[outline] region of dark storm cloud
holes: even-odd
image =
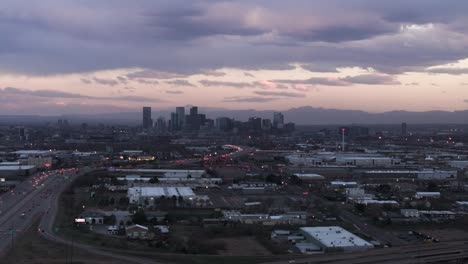
[[[322,1],[299,0],[288,1],[270,0],[249,1],[245,0],[233,1],[145,0],[134,2],[119,0],[87,1],[64,1],[44,0],[39,3],[22,0],[5,0],[0,2],[0,35],[5,36],[0,43],[0,71],[30,74],[52,74],[101,70],[119,68],[146,68],[150,70],[130,73],[127,79],[174,79],[212,69],[231,67],[246,69],[288,68],[290,63],[325,65],[330,68],[345,66],[373,67],[381,72],[396,73],[412,69],[424,69],[429,66],[454,61],[468,57],[467,19],[468,1],[403,0],[391,1],[359,0],[328,0],[326,6]],[[408,27],[413,24],[420,26],[432,24],[432,28],[422,30],[415,27]]]
[[[279,99],[280,98],[266,97],[246,97],[241,96],[237,97],[225,97],[223,101],[223,102],[227,102],[246,103],[264,103],[274,101]]]

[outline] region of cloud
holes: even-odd
[[[306,97],[306,94],[301,93],[287,92],[283,92],[265,91],[255,91],[254,93],[258,95],[266,96],[270,96],[287,97],[300,97],[298,98]]]
[[[93,82],[91,80],[84,78],[79,79],[82,80],[80,81],[86,84],[90,84]]]
[[[239,88],[251,88],[256,86],[251,83],[245,82],[238,82],[220,81],[204,80],[200,80],[199,83],[206,87],[221,86]]]
[[[321,65],[313,64],[301,64],[300,67],[309,71],[314,72],[333,73],[337,73],[337,67],[335,66],[326,65],[320,64]]]
[[[462,82],[464,83],[460,83],[460,85],[464,86],[468,86],[468,83]]]
[[[130,101],[137,102],[163,102],[164,100],[152,98],[141,96],[126,96],[106,97],[102,97],[90,96],[74,93],[65,92],[56,90],[32,90],[22,89],[11,87],[6,87],[2,89],[0,87],[0,94],[3,96],[19,95],[26,96],[30,96],[38,98],[55,99],[80,99],[103,100]]]
[[[122,76],[118,76],[117,79],[119,81],[123,84],[127,84],[128,83],[128,79],[127,78]]]
[[[406,83],[405,86],[417,86],[420,84],[416,82],[411,82],[413,83]]]
[[[252,74],[247,72],[244,72],[244,76],[249,77],[255,78],[256,77]]]
[[[361,75],[353,76],[348,76],[340,79],[343,81],[355,84],[376,85],[395,85],[400,84],[400,82],[396,80],[394,76],[387,75],[381,74],[365,74]]]
[[[170,94],[182,94],[185,92],[178,90],[166,90],[165,93]]]
[[[155,80],[138,79],[137,79],[135,81],[141,84],[148,85],[154,85],[159,84],[159,81]]]
[[[134,72],[129,73],[125,76],[130,79],[169,79],[185,77],[187,75],[173,72],[168,72],[146,69],[148,70],[142,70]]]
[[[223,72],[212,70],[202,70],[200,74],[208,76],[219,77],[225,76],[226,74],[227,73]]]
[[[103,85],[110,86],[115,86],[119,84],[120,83],[116,80],[112,79],[107,79],[95,77],[93,77],[92,80],[96,83]]]
[[[248,103],[264,103],[273,101],[278,100],[278,98],[268,97],[251,97],[237,96],[235,97],[225,97],[223,101],[226,102]]]
[[[190,1],[186,0],[162,1],[139,1],[135,3],[106,0],[96,2],[43,0],[40,5],[14,0],[0,1],[1,19],[0,35],[5,36],[0,44],[0,72],[21,73],[26,75],[89,72],[112,69],[141,69],[129,74],[129,79],[174,79],[208,70],[227,68],[238,68],[244,71],[255,69],[285,68],[292,63],[310,65],[312,71],[328,70],[323,68],[357,66],[374,68],[380,72],[395,73],[419,69],[467,58],[468,30],[466,15],[468,4],[463,1],[444,3],[434,0],[392,1],[388,3],[372,0],[331,0],[325,5],[319,1],[295,0],[291,3],[286,1]]]
[[[335,86],[347,86],[351,84],[338,78],[315,77],[307,79],[303,80],[288,80],[284,79],[276,80],[272,80],[272,82],[280,83],[285,84],[290,84],[294,85],[299,84],[306,85],[314,85]]]
[[[434,68],[426,70],[428,73],[439,74],[459,75],[468,74],[468,68]]]
[[[2,89],[0,89],[0,94],[5,95],[28,95],[37,97],[56,98],[90,98],[92,97],[81,95],[82,94],[71,93],[54,90],[30,90],[22,89],[11,87],[6,87]]]
[[[187,80],[177,79],[178,80],[166,81],[166,83],[171,85],[174,86],[189,86],[193,87],[196,85],[194,85],[188,81]]]

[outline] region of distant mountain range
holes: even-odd
[[[451,112],[447,111],[428,111],[424,112],[394,111],[379,113],[372,113],[356,110],[346,110],[317,108],[305,106],[282,111],[285,117],[285,122],[293,122],[299,125],[322,125],[345,124],[398,124],[404,122],[411,124],[468,124],[468,110]],[[142,115],[140,112],[127,112],[123,113],[95,114],[94,115],[76,114],[57,116],[17,115],[0,115],[0,124],[43,124],[47,122],[55,122],[59,119],[66,119],[73,124],[85,122],[92,123],[117,124],[124,124],[135,125],[141,123]],[[200,107],[198,112],[206,114],[208,118],[214,118],[222,116],[233,118],[244,121],[251,117],[272,118],[274,110],[233,110],[213,108],[204,108]],[[153,120],[160,116],[168,118],[172,110],[153,110]]]

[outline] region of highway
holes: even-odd
[[[50,207],[52,199],[52,194],[61,192],[60,186],[64,186],[67,181],[65,177],[72,177],[77,174],[77,170],[73,169],[60,170],[37,173],[27,178],[13,189],[6,193],[0,195],[0,255],[4,254],[8,249],[14,246],[15,240],[19,234],[29,228],[36,217],[48,211]]]
[[[126,261],[127,263],[150,264],[157,264],[156,262],[145,259],[134,257],[125,256],[94,248],[90,246],[66,240],[56,235],[53,231],[53,227],[58,207],[58,200],[60,195],[71,182],[79,176],[92,170],[90,169],[83,169],[78,173],[78,169],[67,169],[61,170],[37,173],[29,177],[19,184],[12,190],[0,196],[0,257],[7,253],[9,249],[13,248],[15,244],[15,240],[26,230],[30,227],[37,218],[40,217],[39,229],[41,234],[44,238],[53,242],[69,245],[73,243],[74,248],[79,248],[98,255],[109,257]]]

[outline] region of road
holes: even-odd
[[[0,195],[0,255],[4,253],[13,246],[16,238],[19,234],[29,228],[36,217],[49,209],[51,201],[52,194],[58,190],[60,186],[67,182],[66,178],[76,174],[78,170],[72,169],[59,170],[37,173],[27,178],[13,189],[6,193]]]
[[[92,170],[84,168],[78,173],[78,169],[68,169],[37,173],[29,177],[19,184],[9,192],[0,195],[0,257],[4,255],[10,249],[14,247],[15,241],[21,233],[28,229],[39,216],[40,218],[39,229],[42,236],[51,241],[68,245],[72,244],[76,248],[84,249],[88,252],[103,256],[109,257],[126,261],[127,263],[148,264],[158,264],[158,263],[147,259],[125,256],[110,252],[94,248],[93,247],[66,240],[56,235],[53,231],[53,227],[58,207],[58,200],[61,194],[72,181],[84,173]]]

